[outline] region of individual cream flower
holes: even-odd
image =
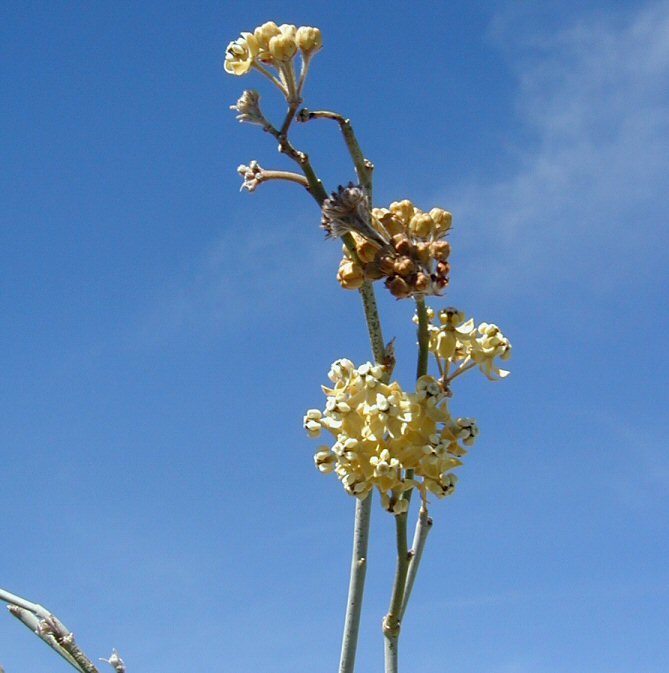
[[[253,66],[254,60],[257,55],[259,50],[257,41],[253,34],[244,31],[237,40],[230,42],[226,50],[226,55],[224,65],[226,72],[239,76],[246,74]]]

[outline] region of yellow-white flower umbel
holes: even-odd
[[[425,500],[429,491],[440,498],[453,493],[457,477],[450,471],[462,464],[461,460],[479,432],[473,418],[452,418],[447,407],[448,397],[442,384],[431,376],[424,376],[418,379],[415,393],[406,393],[397,382],[385,382],[385,367],[366,363],[357,368],[350,360],[342,359],[334,362],[328,375],[333,385],[322,387],[326,397],[325,410],[311,409],[304,416],[304,427],[310,437],[317,438],[325,429],[334,439],[333,443],[319,446],[314,458],[317,468],[324,473],[335,473],[349,494],[364,499],[374,487],[379,490],[385,508],[396,515],[405,512],[408,502],[401,494],[414,487],[418,488]]]
[[[438,315],[438,324],[435,324],[435,314],[432,309],[428,309],[429,350],[435,355],[440,370],[443,374],[443,379],[446,384],[464,372],[478,366],[489,380],[497,380],[507,377],[510,372],[499,367],[496,362],[497,357],[504,362],[511,357],[511,342],[503,334],[497,325],[482,322],[476,327],[473,319],[466,320],[463,312],[451,307],[440,311]],[[414,316],[414,323],[418,318]]]
[[[227,47],[224,67],[227,73],[240,76],[244,75],[254,68],[267,77],[279,88],[291,104],[300,101],[311,57],[322,47],[322,37],[319,29],[307,26],[298,27],[292,24],[277,25],[274,21],[269,21],[257,27],[251,32],[243,32],[239,38],[231,42]],[[299,50],[302,62],[299,79],[296,77],[294,61]]]

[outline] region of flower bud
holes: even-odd
[[[356,250],[360,261],[364,264],[374,261],[379,250],[379,246],[365,239],[356,236],[356,238],[360,238],[361,242],[356,245]]]
[[[340,263],[337,275],[337,279],[343,288],[353,290],[360,288],[364,281],[364,277],[362,269],[354,260],[343,259]]]
[[[415,245],[415,247],[418,258],[423,266],[427,267],[431,264],[430,244],[426,242],[422,241]]]
[[[452,225],[452,215],[451,213],[440,208],[433,208],[429,213],[435,225],[436,231],[440,236],[445,235],[450,229]]]
[[[400,255],[407,255],[414,251],[414,247],[409,238],[404,234],[398,234],[393,237],[393,243],[395,248]]]
[[[288,32],[282,32],[278,35],[276,35],[269,40],[269,52],[276,61],[290,61],[296,53],[297,47],[294,37]]]
[[[436,260],[441,261],[446,261],[450,254],[451,248],[449,242],[444,240],[439,240],[441,241],[436,241],[430,244],[430,253],[432,257]]]
[[[410,257],[404,256],[395,261],[394,266],[394,271],[398,274],[405,277],[410,275],[416,271],[416,266],[414,261]]]
[[[428,292],[431,288],[431,280],[429,276],[422,272],[417,274],[415,282],[415,288],[418,292],[423,293]]]
[[[385,284],[392,295],[399,299],[408,297],[411,293],[411,289],[405,280],[399,276],[388,277]]]
[[[269,49],[269,42],[271,38],[281,33],[281,31],[275,22],[269,21],[256,28],[254,32],[254,36],[261,51],[267,52]]]
[[[394,202],[390,204],[389,208],[392,213],[397,216],[400,221],[405,225],[408,225],[415,212],[415,209],[411,201],[405,199],[399,202]]]
[[[322,46],[322,37],[320,29],[313,27],[303,26],[298,28],[295,36],[297,45],[303,53],[310,53],[319,50]]]
[[[434,226],[432,219],[429,214],[423,213],[416,213],[411,219],[409,223],[409,231],[415,236],[421,238],[427,238],[432,233]]]

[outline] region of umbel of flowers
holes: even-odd
[[[450,245],[445,239],[451,227],[452,214],[440,208],[434,208],[427,212],[420,210],[409,199],[391,203],[388,208],[370,208],[363,190],[351,183],[331,195],[322,205],[322,225],[331,236],[338,237],[351,232],[356,248],[344,247],[337,278],[344,289],[357,289],[367,280],[385,279],[385,285],[393,295],[399,299],[415,295],[440,295],[448,284]]]
[[[404,513],[409,503],[401,494],[414,487],[418,488],[425,502],[429,492],[441,498],[454,492],[457,478],[452,470],[462,464],[461,460],[480,432],[474,418],[451,417],[448,407],[451,380],[476,366],[491,380],[507,375],[495,363],[496,358],[509,359],[511,344],[496,326],[482,323],[475,329],[473,320],[465,321],[461,312],[451,308],[439,312],[439,324],[434,325],[434,311],[428,311],[430,335],[429,348],[435,357],[441,375],[439,379],[425,374],[417,379],[415,392],[407,393],[397,382],[385,383],[385,367],[368,363],[357,367],[348,359],[336,360],[328,375],[333,385],[323,388],[326,398],[325,410],[311,409],[304,416],[304,426],[310,437],[319,437],[325,429],[336,439],[331,445],[320,445],[315,455],[316,466],[323,473],[336,473],[348,493],[363,499],[375,487],[379,490],[384,507],[393,514]]]
[[[282,92],[289,102],[299,100],[312,56],[322,47],[322,37],[319,29],[307,26],[298,27],[291,24],[278,25],[274,22],[269,21],[256,28],[253,32],[243,32],[239,38],[227,46],[224,67],[227,72],[240,77],[255,69],[270,79]],[[299,80],[296,74],[294,62],[298,52],[301,56],[302,64]]]

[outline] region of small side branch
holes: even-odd
[[[59,619],[44,607],[0,588],[0,601],[7,603],[10,613],[39,637],[77,670],[81,673],[98,673],[98,670],[89,658],[84,654],[75,641],[74,635]]]
[[[400,611],[400,621],[403,617],[410,598],[422,557],[427,538],[432,528],[433,523],[424,504],[421,507],[416,525],[410,556],[409,565],[401,610]]]
[[[351,124],[350,120],[337,113],[329,111],[311,111],[304,107],[298,114],[297,121],[304,123],[313,119],[329,119],[335,121],[339,124],[341,131],[355,167],[358,179],[368,198],[370,205],[372,204],[372,178],[374,166],[364,155],[358,142]]]
[[[395,516],[397,556],[396,571],[389,610],[383,621],[383,631],[385,647],[385,673],[398,673],[398,643],[401,625],[400,621],[409,564],[409,555],[407,541],[407,512]]]
[[[419,349],[416,378],[426,375],[428,370],[429,342],[429,333],[428,329],[429,323],[428,315],[424,297],[420,295],[415,298],[417,311],[418,323],[417,337]]]
[[[309,158],[307,154],[298,150],[291,144],[286,135],[270,124],[264,129],[275,137],[279,143],[278,150],[289,157],[299,165],[303,172],[308,184],[309,191],[318,204],[320,206],[327,197],[327,192],[312,167]]]

